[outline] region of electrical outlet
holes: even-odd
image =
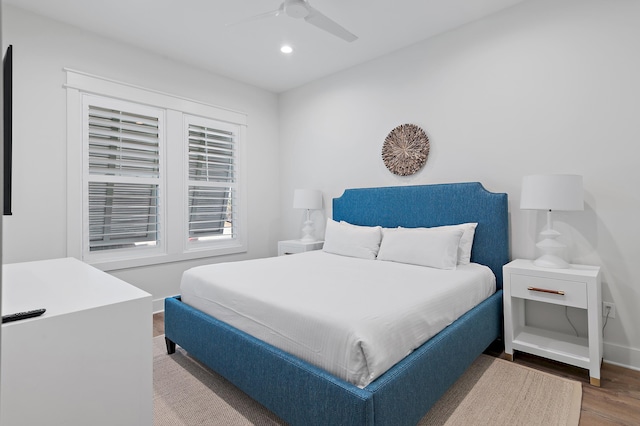
[[[602,313],[603,317],[614,318],[616,317],[616,313],[615,304],[611,302],[604,302],[602,303],[603,307]],[[608,316],[607,314],[608,311]]]

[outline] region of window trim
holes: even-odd
[[[247,220],[246,201],[247,187],[245,166],[247,115],[241,112],[174,95],[121,82],[65,68],[66,75],[67,115],[67,255],[80,259],[100,269],[107,271],[208,257],[247,252]],[[164,252],[140,254],[133,258],[114,258],[106,260],[83,259],[83,199],[85,180],[83,174],[83,130],[82,99],[84,94],[92,94],[148,106],[165,110],[166,135],[164,153],[165,160],[164,186],[169,198],[165,200],[165,224],[177,223],[181,226],[166,227],[165,234],[166,243]],[[185,176],[185,150],[189,149],[184,145],[168,142],[175,139],[183,140],[183,114],[208,118],[238,126],[238,168],[237,172],[238,192],[237,202],[239,226],[237,238],[206,247],[190,248],[184,238],[187,216],[183,206],[187,184]],[[170,161],[177,156],[179,161]],[[180,202],[172,202],[180,197]]]

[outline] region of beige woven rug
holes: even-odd
[[[482,355],[475,362],[419,423],[419,425],[578,425],[582,393],[580,383],[521,366],[504,360]],[[159,426],[173,426],[220,425],[229,426],[260,425],[285,425],[283,421],[222,378],[190,357],[179,346],[173,356],[166,355],[164,336],[154,337],[154,425]]]

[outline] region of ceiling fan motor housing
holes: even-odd
[[[284,10],[287,15],[294,18],[303,18],[307,16],[310,12],[307,5],[306,1],[302,0],[285,0],[284,5]]]

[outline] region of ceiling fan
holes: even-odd
[[[348,42],[353,42],[359,38],[337,23],[311,6],[307,0],[285,0],[278,9],[248,18],[239,22],[246,22],[264,18],[277,17],[284,14],[290,17],[298,19],[303,18],[308,23]]]

